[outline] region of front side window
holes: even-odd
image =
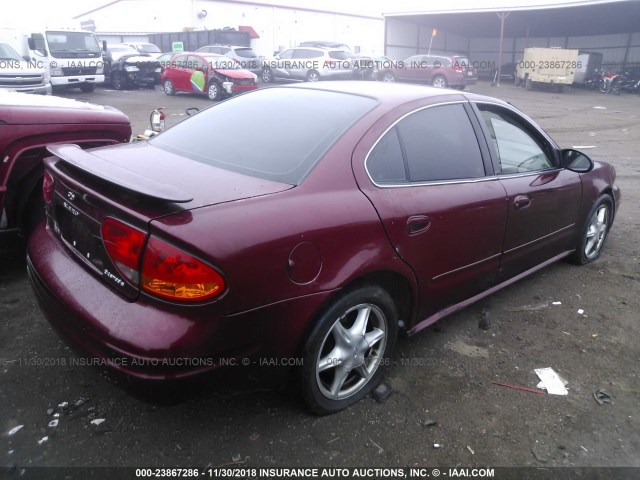
[[[547,148],[528,131],[525,125],[518,121],[511,113],[497,107],[484,106],[479,107],[491,137],[500,165],[500,174],[507,174],[531,172],[555,168]]]

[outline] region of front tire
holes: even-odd
[[[382,288],[375,286],[364,286],[346,294],[333,303],[321,316],[303,348],[303,367],[299,370],[302,395],[309,408],[316,414],[327,414],[337,412],[359,401],[371,392],[379,383],[386,363],[395,346],[398,316],[396,307],[390,295]]]
[[[608,194],[604,194],[597,199],[587,218],[586,223],[581,232],[580,240],[576,250],[573,255],[572,262],[582,266],[595,260],[600,256],[601,250],[612,222],[613,216],[613,200]]]
[[[272,70],[269,68],[265,68],[262,70],[261,77],[263,83],[269,83],[273,82],[274,79]]]
[[[80,90],[85,93],[90,93],[94,91],[96,87],[96,85],[92,83],[84,83],[80,85]]]
[[[382,78],[382,80],[383,82],[392,83],[396,81],[395,76],[390,72],[385,72]]]
[[[221,99],[223,94],[222,93],[222,89],[220,85],[216,82],[212,81],[207,88],[207,96],[209,100],[216,101]]]
[[[119,73],[114,73],[112,77],[112,82],[111,80],[112,85],[115,90],[123,90],[125,86],[125,82],[123,77],[124,76]]]

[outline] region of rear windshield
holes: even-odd
[[[154,146],[199,162],[243,174],[268,180],[295,185],[300,184],[330,146],[356,121],[376,105],[376,100],[368,97],[309,89],[283,88],[276,87],[252,92],[218,104],[176,125],[149,141]]]

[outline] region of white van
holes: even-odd
[[[29,33],[28,43],[33,58],[41,60],[47,63],[51,77],[51,83],[54,90],[71,87],[78,87],[84,92],[92,92],[97,84],[105,82],[103,55],[104,45],[100,46],[94,32],[71,29],[46,29],[40,32]]]
[[[29,54],[26,36],[17,29],[2,27],[0,31],[0,91],[15,91],[27,93],[50,94],[52,90],[48,71],[46,63],[41,60],[32,59]]]

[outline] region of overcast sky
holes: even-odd
[[[384,12],[423,11],[427,9],[432,11],[462,8],[494,8],[504,6],[543,5],[565,3],[575,3],[588,2],[592,0],[484,0],[480,3],[472,0],[448,0],[444,2],[438,2],[425,0],[274,0],[254,0],[258,3],[270,3],[295,6],[302,6],[311,8],[345,10],[351,13],[359,13],[369,15],[376,15]],[[2,26],[27,26],[31,28],[48,25],[53,26],[75,26],[70,18],[92,9],[109,3],[114,0],[4,0],[2,8]],[[191,0],[173,0],[169,3],[175,7],[182,2],[187,9],[191,4]],[[146,1],[144,0],[124,0],[128,1]]]

